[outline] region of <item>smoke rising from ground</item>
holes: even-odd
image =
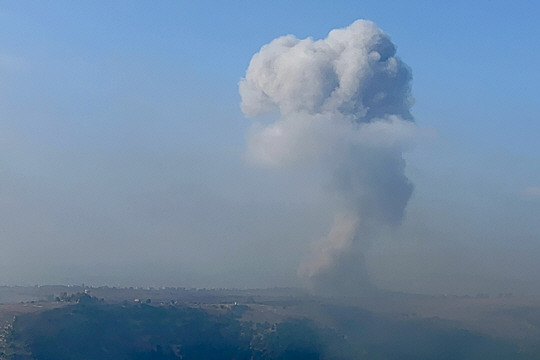
[[[241,107],[245,115],[252,117],[279,112],[278,116],[271,122],[255,122],[248,136],[247,156],[253,162],[274,167],[314,165],[320,168],[336,197],[336,203],[340,209],[327,236],[314,243],[311,252],[299,269],[299,274],[307,279],[313,288],[320,291],[359,294],[371,288],[362,254],[366,244],[381,226],[399,225],[414,187],[404,174],[405,164],[402,153],[417,133],[410,111],[413,102],[410,92],[411,71],[396,55],[396,49],[388,36],[372,22],[359,20],[345,28],[331,31],[326,39],[316,40],[309,38],[301,40],[291,35],[279,37],[263,47],[253,56],[244,78],[238,83],[242,100]]]

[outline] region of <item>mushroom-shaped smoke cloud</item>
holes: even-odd
[[[327,175],[338,195],[341,209],[328,236],[314,244],[311,253],[300,267],[299,274],[307,279],[315,290],[359,295],[372,287],[364,265],[362,251],[366,242],[380,226],[399,224],[413,189],[412,185],[404,174],[405,162],[401,153],[417,132],[409,110],[413,102],[410,92],[411,70],[395,55],[396,49],[389,37],[372,22],[359,20],[348,27],[331,31],[326,39],[316,41],[311,38],[300,40],[291,35],[278,38],[263,47],[253,56],[244,78],[238,83],[242,100],[241,107],[245,115],[252,117],[278,111],[279,115],[269,124],[255,123],[248,137],[248,157],[255,162],[278,167],[310,162],[318,163]]]

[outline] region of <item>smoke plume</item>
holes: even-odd
[[[322,40],[305,39],[301,40],[291,35],[280,37],[265,45],[252,58],[244,78],[239,83],[242,110],[246,116],[253,117],[270,114],[259,122],[255,122],[248,136],[247,156],[254,162],[276,167],[315,164],[322,169],[336,196],[340,210],[328,235],[314,244],[309,255],[299,269],[299,274],[307,279],[314,289],[331,293],[360,294],[372,288],[363,260],[363,249],[381,226],[391,226],[399,224],[413,189],[412,185],[404,174],[405,164],[402,153],[417,131],[410,112],[413,100],[410,94],[411,71],[396,55],[396,49],[389,37],[372,22],[359,20],[345,28],[333,30]]]

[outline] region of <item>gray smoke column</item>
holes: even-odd
[[[326,237],[314,243],[310,253],[299,269],[299,274],[307,280],[315,290],[331,293],[361,294],[372,287],[365,268],[362,254],[366,244],[381,226],[399,225],[414,187],[404,175],[405,163],[401,152],[416,138],[417,130],[410,112],[413,100],[410,94],[411,71],[396,55],[396,49],[389,37],[372,22],[359,20],[345,28],[331,31],[326,39],[316,40],[309,38],[301,40],[291,35],[280,37],[265,45],[252,58],[244,78],[239,83],[242,110],[246,116],[254,117],[266,114],[265,121],[255,122],[248,136],[247,156],[251,161],[276,167],[316,164],[322,169],[335,192],[340,211],[336,214],[333,226]]]

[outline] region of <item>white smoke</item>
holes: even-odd
[[[239,83],[242,111],[248,116],[257,116],[278,111],[280,116],[269,124],[256,122],[249,133],[247,156],[254,162],[279,167],[315,162],[324,169],[336,192],[342,209],[337,216],[328,236],[314,245],[312,253],[300,268],[299,273],[309,279],[316,288],[332,291],[339,288],[347,289],[357,294],[370,285],[363,263],[362,248],[379,226],[399,224],[413,187],[404,174],[405,164],[402,154],[404,149],[416,136],[417,130],[409,110],[413,102],[410,92],[411,70],[395,55],[396,50],[389,37],[372,22],[359,20],[348,27],[331,31],[326,39],[316,41],[311,38],[300,40],[291,35],[278,38],[263,47],[253,56],[244,78]]]

